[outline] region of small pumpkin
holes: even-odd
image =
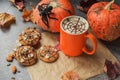
[[[89,10],[87,14],[87,19],[93,32],[94,32],[97,37],[103,40],[107,41],[111,41],[116,40],[119,36],[120,38],[120,7],[118,5],[114,4],[114,0],[110,1],[112,2],[99,2],[92,5]]]
[[[42,0],[36,7],[33,11],[33,15],[35,19],[36,24],[41,27],[45,30],[53,32],[59,32],[60,30],[60,23],[63,18],[67,16],[74,15],[75,13],[74,9],[69,0]]]

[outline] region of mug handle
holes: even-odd
[[[92,34],[88,33],[85,37],[91,40],[93,45],[93,50],[90,50],[86,48],[86,45],[83,49],[83,53],[84,52],[87,54],[91,55],[95,53],[97,48],[97,42],[95,38]]]

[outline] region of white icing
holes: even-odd
[[[28,54],[28,57],[31,58],[35,55],[32,54]]]
[[[20,62],[24,62],[24,59],[22,58],[21,57]]]
[[[24,46],[23,51],[27,52],[25,51],[28,51],[28,49],[29,48],[25,47]]]
[[[39,36],[35,34],[34,33],[34,38],[37,38]]]
[[[17,51],[17,48],[14,48],[13,51]]]
[[[41,47],[40,50],[44,50],[44,47]]]
[[[46,54],[45,57],[46,59],[50,58],[50,54]]]
[[[23,45],[19,42],[18,42],[15,44],[19,47]]]

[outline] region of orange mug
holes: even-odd
[[[82,17],[78,16],[73,16],[75,15],[66,17],[61,21],[60,26],[60,48],[63,53],[68,56],[78,56],[82,54],[83,52],[90,55],[94,54],[96,50],[97,46],[97,42],[95,38],[92,34],[88,33],[89,25],[87,21]],[[92,41],[93,45],[93,49],[91,50],[90,50],[85,46],[86,44],[86,40],[89,39]]]

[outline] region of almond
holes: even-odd
[[[10,56],[7,56],[6,59],[8,62],[12,62],[13,60],[14,59]]]
[[[13,73],[16,73],[17,69],[16,66],[12,66],[11,69]]]
[[[10,52],[6,58],[6,59],[8,62],[12,62],[14,57],[14,53],[12,52]]]

